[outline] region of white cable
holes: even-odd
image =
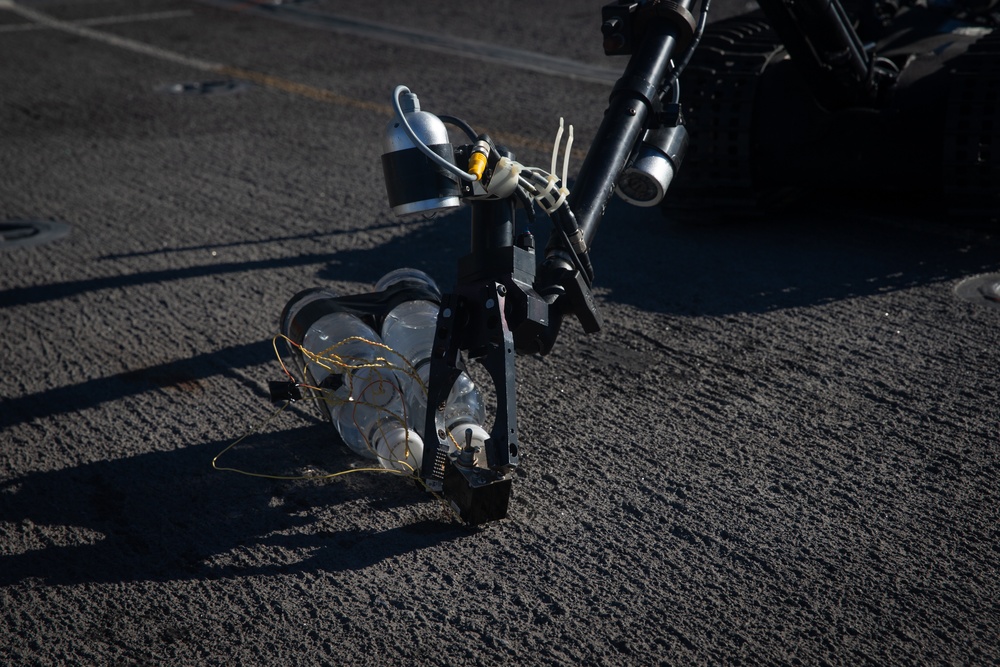
[[[392,101],[395,113],[401,122],[405,132],[414,144],[421,152],[438,165],[462,179],[469,182],[474,182],[478,180],[477,176],[464,170],[440,156],[428,147],[416,134],[408,122],[399,102],[399,96],[403,93],[413,94],[405,85],[399,85],[394,90]]]

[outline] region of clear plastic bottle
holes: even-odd
[[[419,433],[424,434],[427,405],[426,389],[429,379],[431,353],[436,330],[439,305],[427,300],[410,300],[399,304],[388,313],[384,319],[381,331],[383,342],[411,363],[424,388],[412,377],[403,378],[403,392],[407,402],[409,424]],[[485,420],[485,407],[480,393],[469,376],[463,372],[457,379],[450,392],[443,412],[437,411],[437,429],[446,428],[463,447],[466,441],[465,431],[472,427],[475,445],[481,445],[488,435],[482,425]],[[403,281],[417,282],[439,293],[438,287],[430,277],[416,269],[402,268],[383,276],[376,285],[376,291],[384,290]]]
[[[321,288],[300,292],[288,303],[282,316],[281,329],[283,334],[313,355],[319,355],[324,359],[311,359],[291,345],[294,355],[302,361],[308,381],[321,390],[321,400],[341,438],[357,455],[378,460],[384,468],[419,473],[423,450],[422,438],[403,421],[404,407],[401,390],[405,376],[387,365],[386,360],[396,366],[377,333],[355,315],[337,310],[334,304],[335,293]]]

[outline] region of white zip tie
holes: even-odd
[[[554,143],[549,174],[555,174],[557,166],[558,153],[564,129],[564,119],[560,117],[559,122],[559,126]]]
[[[568,128],[568,136],[564,154],[562,176],[561,180],[564,188],[568,188],[568,168],[574,135],[573,130],[573,125],[571,124]]]

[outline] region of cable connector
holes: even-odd
[[[491,149],[490,145],[485,139],[480,138],[473,145],[468,164],[468,172],[475,175],[477,180],[481,181],[486,170]]]

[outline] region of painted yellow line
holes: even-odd
[[[220,64],[215,72],[226,76],[243,80],[291,94],[340,106],[375,112],[390,118],[394,113],[391,105],[360,100],[341,95],[325,89],[293,81],[276,76]]]
[[[10,11],[36,24],[133,52],[201,71],[247,81],[292,95],[363,111],[377,113],[388,118],[394,115],[391,105],[355,99],[318,87],[273,75],[235,67],[186,55],[88,27],[77,22],[64,21],[11,0],[0,0],[0,10]],[[509,146],[544,151],[551,151],[551,145],[545,142],[514,134],[500,133],[490,133],[496,140]],[[572,154],[576,158],[583,158],[585,153],[575,149]]]

